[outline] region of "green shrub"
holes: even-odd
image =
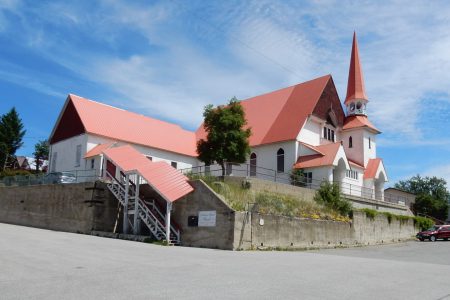
[[[16,176],[25,176],[30,175],[33,173],[27,170],[17,170],[5,169],[5,170],[0,172],[0,179],[1,179],[5,177]]]
[[[411,218],[412,220],[412,217],[403,215],[395,215],[395,218],[403,224],[408,222]]]
[[[316,192],[314,199],[317,203],[322,204],[327,207],[337,212],[343,216],[349,216],[352,209],[352,207],[349,201],[341,197],[339,186],[337,184],[328,182],[323,182],[320,188]]]
[[[418,216],[414,217],[414,222],[415,226],[419,227],[420,230],[425,230],[433,226],[434,225],[434,221],[431,219],[424,217],[423,217]]]
[[[306,186],[306,180],[305,178],[303,169],[292,169],[290,176],[290,181],[291,185],[303,187]]]
[[[392,220],[394,216],[394,214],[393,214],[389,212],[382,212],[382,214],[386,216],[387,219],[389,224],[391,224]],[[398,216],[395,216],[397,218],[398,220]]]
[[[376,216],[378,213],[379,212],[373,209],[365,208],[364,208],[360,210],[364,212],[365,212],[367,218],[371,219],[373,220]]]

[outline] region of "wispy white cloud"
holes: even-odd
[[[0,77],[2,80],[10,82],[16,85],[28,88],[37,91],[42,94],[57,97],[64,98],[65,94],[56,88],[50,83],[42,80],[43,74],[38,75],[36,74],[32,75],[21,67],[16,65],[11,64],[0,60]],[[55,81],[58,79],[55,76],[47,75],[46,77]]]
[[[333,75],[341,96],[344,98],[351,44],[351,34],[355,28],[358,32],[361,56],[370,100],[369,112],[372,119],[389,137],[385,145],[394,145],[406,137],[415,144],[440,144],[438,140],[423,141],[426,124],[421,121],[426,104],[425,100],[430,93],[450,94],[449,56],[450,34],[447,29],[450,7],[440,2],[416,2],[412,6],[407,0],[381,4],[372,2],[324,1],[307,3],[260,1],[240,2],[233,6],[220,2],[185,4],[181,2],[161,2],[145,5],[116,0],[105,0],[92,5],[73,2],[55,2],[39,4],[27,9],[37,21],[22,18],[24,43],[38,53],[68,69],[85,79],[105,87],[105,98],[100,100],[123,99],[125,108],[137,107],[152,115],[182,123],[191,128],[200,122],[202,107],[207,103],[222,103],[232,96],[245,98],[328,73]],[[125,55],[115,50],[125,46],[123,40],[131,34],[140,35],[145,42]],[[108,47],[108,51],[76,40],[80,35]],[[15,2],[2,0],[0,4]],[[186,105],[190,113],[186,116]]]

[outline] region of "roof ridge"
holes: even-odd
[[[160,122],[177,127],[183,130],[188,132],[195,133],[194,131],[191,131],[184,128],[178,124],[166,121],[160,119],[135,112],[121,108],[104,103],[100,102],[80,96],[79,96],[75,94],[69,93],[69,96],[72,101],[74,99],[70,96],[74,96],[82,100],[94,103],[103,106],[109,107],[109,108],[118,110],[138,116],[156,121]]]
[[[250,97],[243,100],[240,100],[240,102],[246,102],[258,97],[274,93],[289,89],[294,89],[299,86],[317,80],[327,77],[332,77],[331,74],[325,74],[327,75],[320,76],[316,78],[302,82],[298,83],[282,88],[277,89],[269,92],[267,92]]]

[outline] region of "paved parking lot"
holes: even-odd
[[[326,250],[302,252],[238,252],[178,247],[166,247],[134,242],[0,224],[0,299],[216,299],[450,299],[450,242],[417,242],[360,248]]]

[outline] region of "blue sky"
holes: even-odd
[[[384,158],[391,184],[416,174],[441,176],[450,181],[450,26],[450,4],[445,1],[308,1],[124,1],[116,0],[94,1],[38,1],[0,0],[0,114],[16,106],[27,128],[24,147],[17,154],[31,155],[35,142],[48,136],[68,93],[74,94],[179,124],[188,129],[195,129],[201,122],[203,108],[207,103],[222,104],[233,96],[243,99],[331,73],[342,100],[345,96],[353,30],[357,32],[369,103],[369,117],[384,133],[378,137],[378,156]]]

